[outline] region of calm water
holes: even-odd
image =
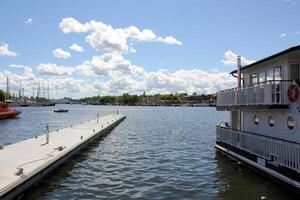
[[[260,199],[263,195],[269,199],[295,199],[295,195],[288,191],[241,165],[216,152],[214,148],[215,136],[215,125],[221,121],[228,120],[228,115],[224,112],[216,112],[215,108],[151,107],[119,107],[119,112],[128,114],[128,117],[105,138],[95,142],[87,149],[44,179],[35,190],[26,195],[25,199],[158,199]],[[107,106],[95,106],[65,105],[60,107],[70,109],[70,113],[52,113],[53,107],[37,108],[24,108],[20,119],[4,121],[0,121],[0,145],[4,146],[42,133],[46,123],[59,127],[63,127],[95,117],[97,112],[103,115],[113,112],[116,108]]]

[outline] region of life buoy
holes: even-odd
[[[294,84],[291,84],[288,88],[288,93],[287,91],[288,98],[290,102],[294,102],[298,99],[299,95],[299,91],[298,87]]]

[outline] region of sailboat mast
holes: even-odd
[[[7,77],[7,85],[5,97],[5,101],[8,100],[10,92],[10,83],[8,75]]]
[[[47,83],[47,88],[48,92],[47,90],[48,94],[48,101],[50,99],[49,88],[49,80]]]

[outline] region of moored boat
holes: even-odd
[[[296,190],[300,193],[300,86],[300,46],[296,46],[265,58],[248,65],[241,67],[241,60],[239,56],[238,61],[238,69],[231,72],[232,76],[237,77],[237,87],[221,91],[217,93],[217,102],[216,107],[218,111],[230,111],[230,123],[222,123],[216,127],[216,149],[221,152],[243,162],[251,167],[255,168],[263,174],[274,178],[284,185]]]
[[[5,103],[0,103],[0,119],[9,119],[16,118],[19,114],[23,113],[21,111],[14,109],[9,108],[9,104]]]
[[[70,110],[64,109],[57,109],[59,110],[54,110],[54,112],[59,113],[68,112]]]

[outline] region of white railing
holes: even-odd
[[[222,142],[246,151],[252,154],[254,154],[260,157],[273,162],[276,165],[284,166],[291,169],[295,170],[300,174],[300,144],[266,136],[258,135],[258,134],[240,131],[233,130],[229,128],[225,128],[223,127],[217,126],[217,141]]]
[[[288,86],[292,83],[289,81],[267,81],[256,85],[244,87],[240,89],[236,88],[221,91],[217,93],[217,106],[246,106],[267,105],[288,105],[288,99],[287,94]]]

